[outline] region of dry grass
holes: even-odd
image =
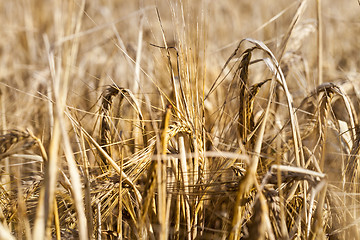
[[[232,0],[224,1],[50,1],[1,1],[0,61],[0,239],[292,239],[360,239],[360,191],[360,132],[359,128],[360,76],[358,2],[354,0],[346,4],[322,1],[259,1],[255,4]]]

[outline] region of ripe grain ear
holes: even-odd
[[[132,132],[136,128],[141,128],[142,139],[137,141],[142,141],[143,147],[146,147],[148,143],[146,128],[145,127],[143,115],[137,100],[131,91],[128,89],[121,88],[114,84],[107,87],[103,93],[102,98],[101,105],[99,110],[100,120],[100,144],[105,152],[110,156],[112,156],[112,146],[114,143],[115,136],[119,135],[122,129],[117,129],[117,125],[113,119],[119,120],[119,116],[113,116],[113,104],[114,98],[119,97],[119,105],[116,107],[121,108],[121,103],[125,98],[130,104],[135,113],[135,115],[139,118],[133,121],[139,124],[132,124]],[[107,170],[107,162],[105,158],[100,154],[102,160],[101,167],[105,167]],[[120,108],[119,110],[116,112],[120,112]],[[133,149],[135,148],[133,145]]]
[[[110,145],[112,141],[111,132],[111,109],[113,102],[114,97],[115,97],[119,94],[120,90],[117,86],[113,85],[107,87],[106,90],[105,90],[102,95],[102,100],[100,110],[101,123],[100,126],[100,144],[103,150],[110,156],[111,156],[111,150]],[[107,168],[107,162],[103,155],[100,155],[102,162],[101,166],[104,166],[106,170]]]
[[[251,131],[250,121],[252,109],[251,111],[250,106],[249,97],[249,93],[248,86],[249,88],[248,78],[248,74],[249,76],[248,70],[251,58],[251,53],[253,49],[251,48],[252,49],[247,49],[243,54],[243,56],[236,74],[239,78],[239,83],[240,87],[239,98],[240,99],[239,106],[239,122],[238,124],[239,134],[242,140],[242,141],[246,143],[248,133]]]
[[[0,159],[2,159],[12,155],[23,151],[29,149],[35,144],[35,141],[26,131],[12,130],[8,133],[3,135],[0,135]]]

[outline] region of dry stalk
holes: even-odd
[[[167,178],[166,163],[159,158],[155,167],[156,171],[158,195],[157,209],[158,217],[160,225],[160,233],[159,240],[166,240],[168,237],[168,228],[166,220],[166,210],[165,205],[166,207],[167,191]],[[164,117],[162,122],[161,133],[161,155],[167,155],[167,150],[169,138],[168,133],[169,125],[171,114],[171,105],[168,105],[166,109]]]
[[[317,58],[318,62],[318,80],[317,84],[320,85],[323,83],[323,34],[322,11],[321,0],[316,0],[317,18],[317,46],[318,54]]]
[[[179,171],[181,175],[180,179],[182,180],[182,188],[184,192],[182,195],[182,199],[183,201],[182,206],[185,206],[185,211],[186,227],[187,237],[188,239],[192,239],[192,233],[191,228],[192,230],[191,220],[191,216],[190,211],[191,213],[189,198],[190,192],[190,188],[188,187],[189,183],[189,179],[188,177],[189,173],[187,168],[186,153],[184,140],[184,136],[180,135],[179,138],[179,142],[180,160],[179,158],[180,163],[180,167]]]

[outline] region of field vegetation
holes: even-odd
[[[165,0],[136,1],[114,0],[52,0],[2,0],[0,4],[0,159],[0,239],[264,239],[360,239],[360,156],[360,130],[358,120],[360,116],[360,3],[355,0],[342,1],[300,0],[215,1]]]

